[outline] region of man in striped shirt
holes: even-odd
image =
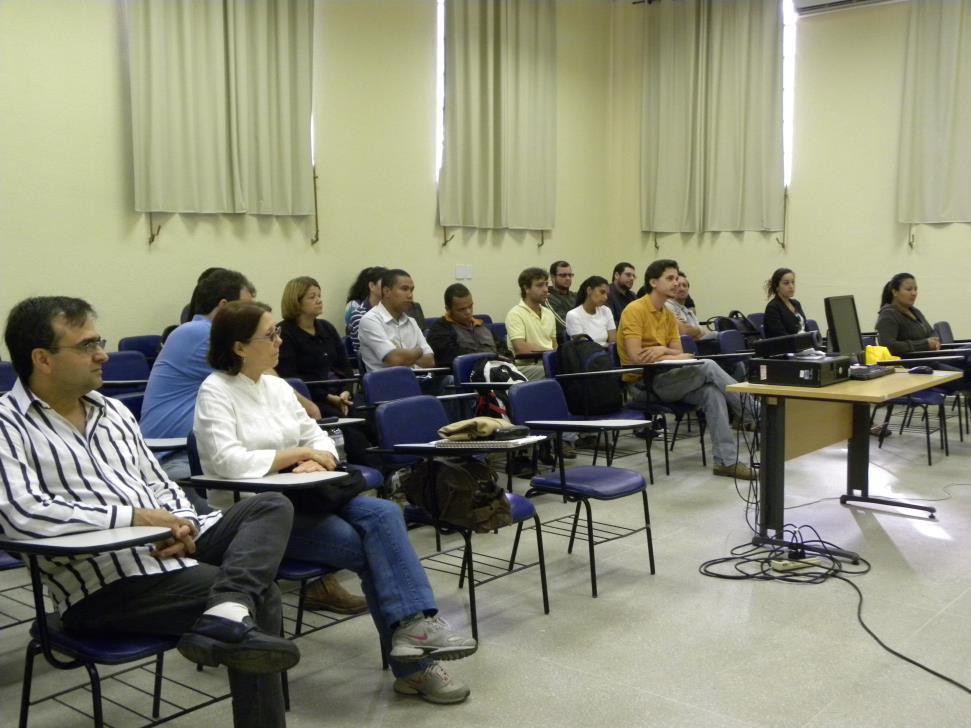
[[[0,398],[0,531],[10,538],[36,538],[124,526],[163,526],[171,529],[171,537],[159,543],[102,554],[41,560],[41,568],[51,596],[65,625],[70,629],[181,635],[179,650],[196,663],[228,666],[236,726],[285,726],[279,673],[299,661],[297,646],[278,636],[281,627],[280,594],[273,580],[291,530],[292,506],[281,494],[262,494],[245,500],[225,512],[199,516],[177,486],[169,481],[141,438],[136,421],[123,405],[96,392],[102,383],[101,368],[107,358],[91,307],[81,299],[62,297],[29,298],[16,305],[6,321],[5,340],[19,378],[12,391]]]

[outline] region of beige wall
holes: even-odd
[[[657,257],[674,257],[691,276],[693,291],[703,317],[738,308],[746,312],[762,310],[766,301],[760,286],[776,267],[790,267],[797,272],[797,295],[809,315],[825,326],[822,298],[847,292],[856,296],[863,329],[873,328],[881,286],[896,272],[907,271],[917,275],[921,291],[918,305],[931,321],[950,320],[957,333],[971,336],[971,311],[965,303],[963,263],[971,238],[969,225],[915,226],[915,247],[908,247],[909,227],[896,223],[896,165],[908,7],[906,2],[860,7],[804,17],[798,23],[793,177],[790,188],[789,221],[784,250],[775,242],[777,234],[658,235],[659,253],[654,251],[652,238],[639,230],[637,142],[639,131],[639,7],[617,0],[612,7],[611,73],[612,95],[610,130],[611,233],[620,247],[643,264]]]
[[[605,139],[601,112],[607,106],[608,17],[606,0],[567,0],[558,6],[558,136],[557,227],[540,250],[536,234],[459,232],[444,250],[436,222],[435,161],[435,0],[319,0],[317,18],[316,143],[319,177],[321,240],[311,247],[312,221],[221,216],[155,216],[163,223],[160,237],[149,247],[147,217],[132,212],[129,140],[119,3],[112,0],[2,0],[0,7],[0,235],[4,251],[0,274],[0,312],[25,296],[57,292],[87,297],[99,309],[101,329],[113,347],[122,335],[159,331],[176,318],[201,270],[214,264],[235,267],[252,277],[261,297],[277,307],[284,282],[295,275],[312,274],[325,286],[326,316],[339,321],[345,289],[361,267],[378,264],[406,266],[417,280],[417,296],[428,314],[440,310],[442,289],[452,281],[456,263],[473,266],[472,288],[480,311],[501,316],[516,300],[515,276],[524,267],[569,257],[581,271],[598,266],[607,241]]]
[[[561,0],[558,4],[558,141],[557,226],[540,249],[538,234],[449,230],[456,236],[444,249],[435,219],[435,0],[318,0],[316,109],[321,241],[311,247],[311,221],[220,216],[156,216],[163,224],[160,237],[149,247],[147,218],[131,212],[129,140],[119,4],[113,0],[2,0],[0,8],[0,312],[26,295],[55,292],[87,296],[101,312],[101,329],[114,345],[122,335],[157,331],[175,319],[200,269],[225,264],[247,272],[266,301],[277,306],[283,283],[294,275],[313,274],[325,286],[326,316],[339,320],[345,289],[360,267],[377,263],[407,266],[415,277],[426,312],[434,314],[457,263],[473,266],[472,288],[480,311],[501,316],[516,298],[515,275],[524,267],[569,258],[579,276],[608,272],[617,259],[630,258],[640,270],[654,257],[675,257],[691,275],[702,315],[763,308],[759,285],[779,264],[797,270],[799,295],[810,315],[822,320],[822,297],[847,291],[857,296],[864,327],[870,326],[880,285],[894,272],[910,269],[922,283],[920,305],[931,320],[950,319],[958,332],[971,336],[971,314],[965,306],[960,271],[971,233],[966,225],[916,227],[914,248],[907,247],[908,229],[894,222],[895,170],[907,3],[871,6],[802,18],[798,38],[795,160],[786,251],[777,246],[774,235],[658,236],[659,253],[639,227],[640,7],[623,0]]]

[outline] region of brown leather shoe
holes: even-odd
[[[348,614],[353,615],[366,613],[369,609],[365,598],[350,593],[341,586],[334,574],[328,574],[308,587],[305,598],[305,608],[311,610],[324,610],[340,614]]]
[[[751,468],[747,465],[740,462],[730,465],[715,465],[712,472],[717,476],[731,477],[740,480],[753,480],[755,476]]]

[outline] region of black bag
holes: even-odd
[[[524,382],[528,379],[513,364],[497,360],[484,359],[477,362],[470,375],[470,382]],[[508,400],[504,391],[489,390],[480,392],[474,410],[475,416],[484,416],[500,418],[508,422]]]
[[[761,333],[757,326],[744,314],[737,310],[732,310],[727,317],[720,316],[715,318],[715,326],[717,331],[737,330],[741,333],[744,339],[746,348],[749,349],[753,347],[754,343],[762,338]]]
[[[359,471],[347,471],[347,478],[334,479],[339,482],[327,481],[313,488],[296,489],[288,490],[285,494],[292,501],[296,513],[320,515],[328,515],[339,512],[351,499],[370,488]]]
[[[623,395],[620,375],[614,376],[603,375],[595,377],[559,380],[562,386],[569,409],[574,415],[593,416],[606,414],[620,410],[623,404]],[[562,374],[605,371],[614,368],[612,359],[609,351],[595,342],[588,335],[580,334],[573,337],[558,348],[559,369]]]
[[[433,488],[429,482],[430,476],[428,463],[423,461],[401,478],[401,486],[409,502],[437,515],[441,522],[480,533],[484,533],[512,523],[511,510],[504,491],[498,484],[498,479],[494,470],[483,462],[472,459],[457,462],[439,459],[432,466],[437,477]]]

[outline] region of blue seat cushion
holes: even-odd
[[[644,476],[635,471],[623,468],[603,466],[578,466],[565,470],[566,491],[583,497],[601,500],[608,500],[623,497],[642,490],[646,487]],[[558,470],[550,473],[534,477],[531,481],[531,486],[538,489],[558,492],[562,489]]]
[[[352,464],[347,464],[347,471],[357,471],[362,475],[369,488],[376,489],[381,489],[384,485],[384,478],[380,471],[374,468],[368,466]]]
[[[22,561],[16,557],[4,551],[0,551],[0,570],[4,570],[22,567],[24,565]]]
[[[179,640],[179,636],[158,636],[137,634],[105,633],[78,633],[65,631],[57,614],[49,613],[45,616],[53,647],[69,655],[76,656],[86,661],[104,664],[120,664],[152,656],[174,648]],[[37,637],[37,626],[35,622],[31,629],[32,636]]]
[[[338,569],[325,565],[292,558],[284,558],[281,562],[277,570],[277,577],[288,580],[295,581],[322,576]]]
[[[513,523],[517,523],[532,518],[535,514],[535,509],[531,501],[523,496],[513,493],[505,493],[509,502]],[[404,509],[404,517],[406,522],[424,525],[433,525],[434,521],[430,513],[421,507],[409,504]]]

